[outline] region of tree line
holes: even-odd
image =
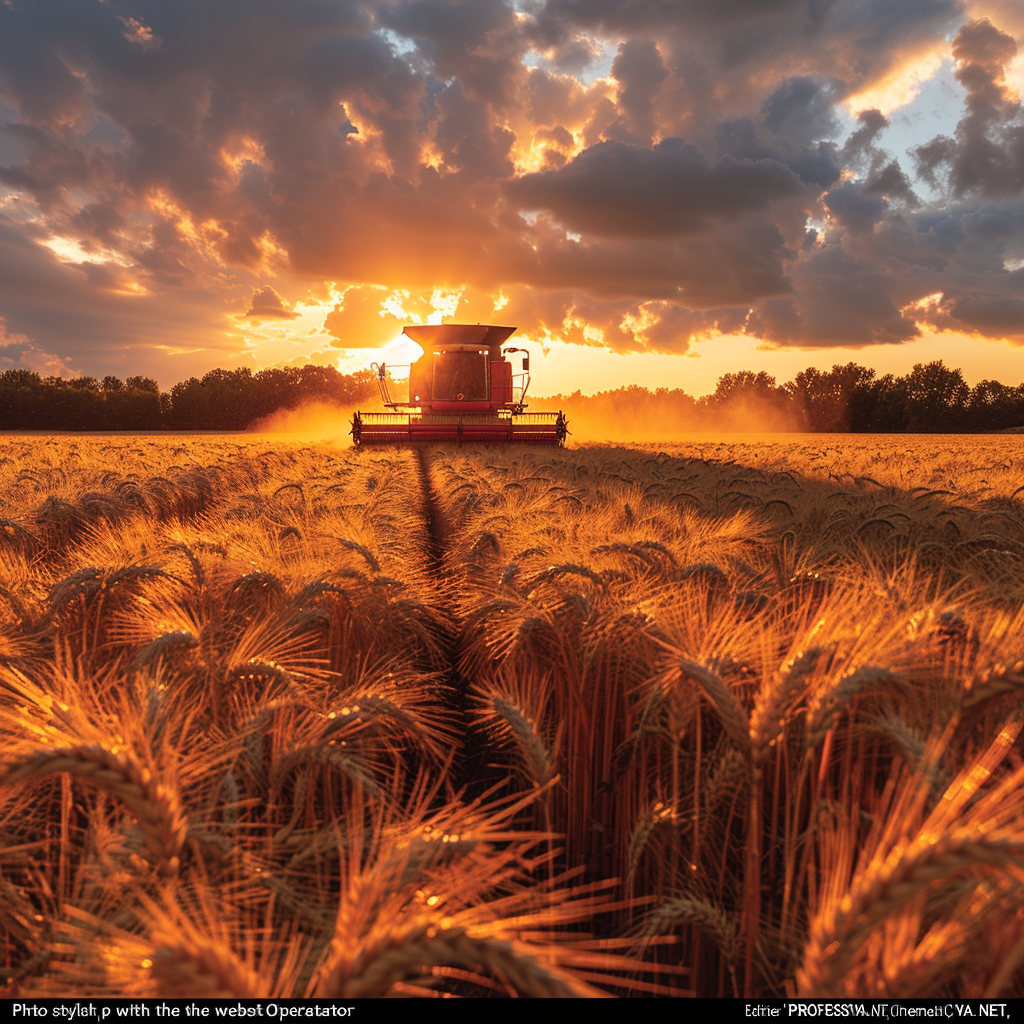
[[[681,389],[660,388],[654,391],[633,385],[591,396],[576,394],[542,400],[546,406],[561,405],[572,425],[598,430],[601,424],[616,423],[626,439],[631,429],[648,434],[652,428],[662,436],[689,430],[704,431],[915,432],[985,432],[1024,427],[1024,385],[1010,386],[988,379],[971,388],[960,370],[945,366],[941,360],[915,365],[909,374],[877,376],[875,371],[852,362],[823,371],[810,367],[780,386],[769,373],[742,371],[721,376],[714,393],[695,400]]]
[[[312,400],[348,406],[377,396],[375,376],[369,369],[345,376],[332,367],[307,365],[301,368],[274,368],[253,373],[249,368],[212,370],[200,379],[195,377],[174,385],[169,392],[162,392],[154,379],[135,375],[123,381],[114,376],[73,378],[45,377],[28,370],[8,370],[0,373],[0,430],[104,431],[209,430],[242,431],[261,418],[282,409],[295,408]]]
[[[824,372],[810,367],[780,386],[767,372],[742,371],[721,376],[713,394],[696,399],[680,389],[648,389],[635,385],[587,396],[577,393],[532,401],[532,407],[561,407],[576,426],[616,424],[628,438],[631,425],[649,435],[653,426],[665,437],[683,431],[940,432],[985,432],[1024,426],[1024,384],[1013,387],[988,379],[970,388],[959,369],[947,368],[941,360],[915,366],[906,376],[876,376],[875,371],[852,362]],[[0,371],[0,430],[181,430],[241,431],[269,414],[317,400],[342,406],[378,407],[375,374],[367,369],[345,376],[332,367],[310,366],[299,368],[216,370],[174,385],[169,392],[161,392],[156,380],[144,376],[91,378],[44,377],[29,370]]]

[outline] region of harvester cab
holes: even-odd
[[[422,347],[423,355],[407,367],[372,363],[386,413],[355,413],[351,432],[356,445],[438,441],[518,443],[562,445],[569,430],[562,412],[525,412],[530,377],[528,352],[523,348],[501,347],[517,328],[487,325],[446,324],[405,326],[403,333]],[[521,363],[518,374],[510,357]]]

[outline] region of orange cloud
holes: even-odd
[[[272,287],[265,286],[254,291],[250,307],[244,316],[253,318],[274,319],[295,319],[300,315],[292,309]]]

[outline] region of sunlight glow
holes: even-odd
[[[424,319],[417,313],[407,311],[402,304],[410,298],[410,291],[397,289],[380,302],[381,311],[379,315],[389,314],[399,320],[408,321],[415,324],[421,324]]]
[[[939,307],[944,297],[944,293],[940,291],[925,296],[901,308],[899,312],[904,313],[911,311],[922,311],[920,312],[933,311]]]
[[[813,231],[816,236],[816,243],[821,243],[825,241],[828,224],[827,216],[822,218],[808,217],[805,223],[805,230],[809,232]]]
[[[142,296],[150,294],[149,289],[136,279],[126,277],[118,281],[117,285],[107,290],[114,294],[129,296]]]
[[[528,134],[520,129],[511,150],[511,155],[516,176],[542,171],[551,168],[548,158],[549,153],[560,155],[567,162],[583,151],[586,145],[583,135],[583,124],[577,128],[568,130],[572,137],[571,143],[559,144],[555,139],[542,139],[533,134]]]
[[[343,102],[339,104],[345,112],[348,122],[357,130],[345,138],[350,144],[353,140],[359,145],[365,148],[370,155],[371,161],[375,169],[389,175],[394,174],[394,168],[383,146],[383,132],[376,125],[353,114],[350,105]]]
[[[254,243],[261,253],[260,269],[262,273],[276,273],[286,267],[289,259],[289,253],[278,241],[268,228],[261,237],[254,239]]]
[[[228,233],[217,220],[210,218],[196,225],[190,213],[177,204],[163,190],[159,190],[148,197],[148,204],[151,210],[173,224],[183,238],[191,244],[209,261],[219,267],[226,266],[218,247],[228,238]]]
[[[433,290],[430,300],[433,312],[429,314],[427,320],[427,324],[441,324],[445,318],[452,318],[455,314],[465,289],[454,290],[438,288]]]
[[[380,316],[391,315],[396,319],[414,324],[440,324],[446,319],[454,317],[466,289],[434,288],[428,301],[419,295],[415,296],[408,290],[396,289],[380,303]],[[415,304],[429,304],[431,311],[424,315],[414,309]]]
[[[54,236],[40,243],[50,249],[61,261],[71,263],[113,264],[124,267],[132,266],[132,261],[116,251],[104,248],[85,249],[80,242],[76,239],[65,236]]]
[[[222,162],[236,174],[240,174],[245,164],[250,163],[260,166],[264,163],[266,157],[263,145],[251,137],[245,136],[235,140],[229,145],[222,147],[219,154]]]
[[[932,49],[910,57],[883,79],[845,100],[844,105],[852,117],[863,110],[876,109],[886,116],[910,104],[917,96],[923,84],[934,76],[941,66],[944,59],[949,59],[949,43],[941,42]]]
[[[660,323],[660,318],[653,314],[647,306],[645,303],[639,307],[639,316],[627,311],[622,319],[619,326],[623,332],[631,334],[638,340],[646,340],[646,330]]]
[[[155,35],[151,27],[135,17],[127,17],[118,16],[117,20],[121,23],[124,28],[122,35],[129,42],[139,46],[143,49],[159,49],[162,42],[161,38]]]
[[[409,366],[423,355],[423,348],[402,333],[381,348],[371,349],[356,348],[342,350],[337,357],[334,365],[340,373],[351,373],[368,368],[372,362],[397,367]]]
[[[428,140],[421,145],[420,152],[420,162],[421,166],[428,167],[442,174],[448,170],[444,161],[444,156],[440,149],[436,147],[432,141]]]
[[[1024,97],[1024,49],[1022,49],[1014,59],[1007,65],[1005,74],[1004,83],[1013,94],[1014,100],[1019,103]]]

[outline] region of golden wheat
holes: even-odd
[[[1,931],[10,994],[370,995],[515,991],[524,993],[978,995],[1024,992],[1024,902],[1019,877],[1024,646],[1024,466],[1012,439],[817,437],[555,450],[435,447],[426,452],[356,451],[247,437],[0,439],[0,861]]]

